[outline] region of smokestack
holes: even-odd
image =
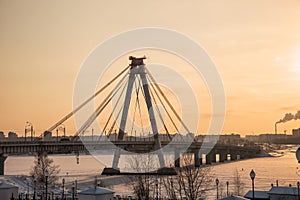
[[[300,119],[300,111],[299,109],[295,115],[294,115],[290,113],[286,113],[284,117],[275,123],[275,134],[277,134],[277,124],[280,123],[284,123],[294,119],[295,120],[296,120]]]

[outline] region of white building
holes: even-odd
[[[0,195],[1,199],[9,199],[13,196],[15,198],[19,197],[18,196],[18,187],[16,187],[16,186],[5,183],[0,180]]]
[[[271,199],[269,197],[268,191],[261,191],[255,190],[254,193],[254,199],[257,200],[267,200]],[[253,191],[251,190],[247,192],[244,196],[245,198],[249,199],[253,199]]]
[[[219,200],[247,200],[249,199],[239,196],[232,195],[221,199]]]
[[[111,190],[105,188],[99,187],[95,187],[93,188],[92,188],[82,191],[78,193],[78,199],[81,200],[113,200],[114,198],[114,194],[115,192]]]
[[[298,188],[292,187],[272,187],[268,193],[270,197],[270,200],[298,200],[299,198],[299,192]]]
[[[299,200],[300,198],[300,191],[298,188],[294,187],[282,187],[274,186],[268,191],[255,191],[255,200]],[[251,190],[247,192],[244,197],[248,199],[253,199],[252,192],[252,190]]]

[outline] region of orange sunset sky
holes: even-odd
[[[8,0],[0,0],[0,89],[1,93],[0,108],[0,131],[14,131],[23,135],[26,121],[33,123],[36,132],[40,133],[48,128],[66,114],[72,110],[72,97],[74,84],[81,65],[92,50],[100,43],[114,35],[131,29],[143,27],[160,27],[174,30],[186,35],[202,46],[213,60],[222,78],[226,95],[226,117],[222,133],[258,134],[274,132],[274,123],[283,117],[288,112],[295,114],[300,107],[300,0],[248,0],[238,1],[234,0],[186,1],[100,1],[58,0],[50,1],[28,0],[24,1]],[[154,61],[175,65],[182,62],[171,56],[152,52],[143,51],[138,54],[149,56],[149,62]],[[292,129],[300,127],[300,120],[293,120],[278,125],[278,132],[283,133],[285,129],[290,134]],[[203,126],[199,127],[198,133],[205,132],[209,119],[203,112]],[[122,70],[129,61],[125,55],[120,61]],[[204,111],[209,112],[204,103]],[[202,98],[198,93],[197,98]],[[68,129],[72,133],[73,128]]]

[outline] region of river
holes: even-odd
[[[233,182],[234,174],[237,171],[241,178],[241,182],[244,184],[243,189],[243,193],[247,192],[250,188],[251,184],[251,180],[249,174],[252,168],[256,172],[255,183],[255,188],[258,190],[269,190],[272,182],[275,186],[277,179],[280,186],[286,186],[291,184],[295,187],[300,178],[298,174],[300,163],[299,165],[296,159],[294,150],[297,148],[295,146],[282,151],[282,157],[267,157],[250,159],[225,163],[221,164],[216,164],[212,166],[212,173],[214,177],[219,179],[221,187],[225,188],[226,181],[229,181],[229,191],[233,191],[234,187]],[[59,165],[61,170],[59,174],[61,178],[64,177],[69,183],[76,179],[80,182],[91,181],[95,176],[100,174],[104,166],[97,160],[93,157],[89,155],[80,155],[79,165],[77,164],[75,154],[74,156],[66,155],[49,155],[54,160],[55,164]],[[34,158],[31,156],[9,156],[5,163],[5,174],[9,176],[22,175],[28,175],[33,163]],[[125,186],[121,187],[118,186],[117,193],[127,193],[128,191]]]

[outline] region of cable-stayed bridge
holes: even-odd
[[[174,163],[174,167],[180,167],[180,154],[185,153],[192,153],[194,156],[194,163],[197,168],[202,164],[204,159],[206,164],[218,161],[233,160],[254,157],[259,151],[259,147],[228,146],[219,144],[215,145],[217,136],[212,136],[215,142],[207,142],[197,141],[185,123],[168,97],[145,66],[144,61],[145,57],[138,58],[129,56],[131,63],[102,87],[71,112],[66,115],[43,133],[39,137],[24,141],[9,141],[1,142],[0,151],[0,174],[4,174],[4,163],[7,155],[33,154],[48,153],[58,154],[65,153],[74,153],[78,156],[80,152],[84,152],[113,150],[113,157],[112,168],[107,169],[107,174],[111,174],[118,173],[119,160],[121,155],[127,152],[132,153],[156,153],[161,169],[166,166],[164,155],[165,151],[173,153],[175,158]],[[62,125],[65,132],[64,122],[80,111],[102,93],[100,102],[95,109],[80,126],[74,135],[60,140],[55,140],[47,141],[47,135],[52,135],[52,132],[59,129]],[[93,140],[85,140],[84,133],[96,122],[98,118],[105,122],[100,133],[93,135]],[[147,133],[145,129],[147,123],[152,130]],[[162,124],[162,130],[159,129],[158,122]],[[163,108],[165,114],[164,118],[161,108]],[[127,119],[130,114],[132,115],[130,120]],[[160,131],[165,133],[163,138]]]

